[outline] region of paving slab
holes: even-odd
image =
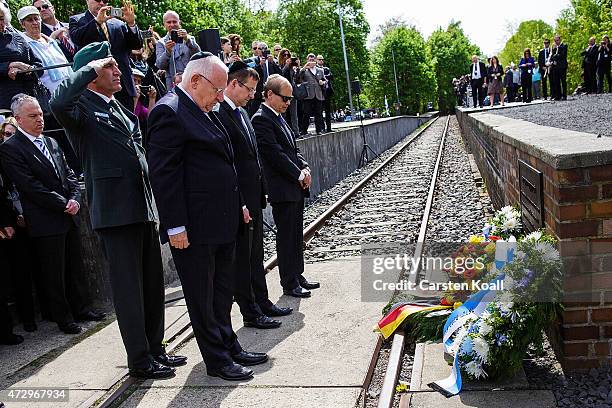
[[[265,364],[253,367],[256,376],[250,381],[231,383],[206,375],[206,369],[194,339],[176,353],[188,356],[188,364],[177,369],[176,377],[163,381],[146,381],[123,406],[149,406],[147,401],[155,401],[158,406],[216,406],[239,407],[246,406],[313,407],[354,407],[377,339],[372,327],[380,317],[383,302],[361,302],[361,265],[359,257],[346,260],[312,264],[306,264],[306,278],[321,282],[321,288],[312,291],[313,296],[307,300],[282,296],[277,269],[267,275],[270,298],[280,306],[290,306],[294,308],[292,315],[278,318],[284,323],[279,329],[263,330],[242,327],[242,319],[236,305],[232,312],[232,321],[243,349],[268,353],[270,360]]]
[[[464,408],[468,407],[489,408],[555,408],[556,404],[554,396],[551,391],[545,390],[515,390],[511,391],[462,391],[459,395],[447,398],[437,392],[428,392],[414,393],[411,395],[410,408]]]

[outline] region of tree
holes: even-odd
[[[508,40],[499,55],[500,63],[505,66],[512,62],[517,63],[523,56],[524,48],[530,48],[532,56],[536,59],[538,50],[542,48],[544,39],[549,38],[552,42],[553,28],[542,20],[529,20],[521,23],[516,31]]]
[[[428,48],[433,61],[437,83],[437,99],[438,109],[445,113],[453,111],[457,100],[452,83],[453,78],[458,78],[470,72],[471,55],[480,55],[480,49],[471,43],[462,30],[460,22],[451,22],[446,30],[440,28],[432,33],[427,42]]]
[[[333,89],[336,106],[348,106],[348,97],[338,15],[335,0],[281,0],[274,17],[270,20],[266,30],[267,35],[290,50],[293,55],[299,56],[303,65],[307,53],[322,54],[334,75]],[[352,79],[359,78],[362,83],[368,78],[369,59],[366,44],[366,39],[369,32],[369,26],[366,20],[361,0],[341,0],[340,5],[342,10],[343,22],[349,68]]]
[[[396,99],[392,49],[395,56],[395,61],[399,91],[399,97],[403,112],[410,114],[424,111],[427,103],[434,100],[436,96],[436,79],[433,65],[423,37],[414,27],[401,26],[389,30],[383,36],[372,52],[371,75],[371,81],[368,86],[368,95],[372,103],[381,109],[384,105],[385,95],[390,102]]]

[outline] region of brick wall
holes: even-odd
[[[567,168],[550,163],[545,154],[539,155],[537,149],[521,147],[519,143],[511,143],[507,135],[500,135],[493,126],[487,126],[463,112],[457,113],[464,137],[476,159],[494,203],[498,208],[504,205],[519,205],[518,159],[522,159],[543,173],[545,220],[545,228],[560,240],[560,251],[565,264],[564,293],[565,312],[559,326],[554,328],[552,339],[566,369],[573,370],[583,370],[599,366],[612,366],[612,164],[604,162],[600,165],[578,166]],[[607,155],[612,162],[612,150]]]

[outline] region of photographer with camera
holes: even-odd
[[[282,76],[288,80],[292,86],[294,96],[295,96],[296,82],[297,75],[299,74],[300,64],[299,58],[293,57],[290,51],[286,48],[282,48],[279,54],[279,65],[282,70]],[[287,121],[296,135],[299,135],[299,123],[298,104],[302,102],[295,97],[291,102],[289,108],[285,113]]]
[[[168,33],[156,45],[156,66],[160,69],[166,71],[166,84],[168,91],[174,87],[173,81],[176,74],[180,72],[184,72],[186,66],[192,56],[200,51],[200,48],[193,36],[189,35],[187,31],[181,28],[180,16],[175,11],[169,10],[163,14],[163,23]]]
[[[607,79],[608,85],[608,92],[612,94],[611,67],[612,45],[610,44],[609,35],[604,35],[598,49],[597,70],[597,93],[603,93],[604,87],[604,77],[608,78]]]
[[[274,74],[282,74],[281,68],[274,62],[274,56],[270,51],[266,43],[264,42],[255,41],[253,44],[253,50],[254,56],[244,61],[249,67],[253,67],[259,74],[259,79],[256,90],[255,97],[248,103],[247,108],[250,117],[255,114],[263,101],[263,89],[268,77]],[[258,57],[260,61],[256,61]],[[255,66],[251,66],[254,62]]]
[[[136,24],[134,7],[129,0],[124,0],[122,8],[116,8],[108,5],[108,0],[86,0],[88,10],[83,13],[69,18],[69,31],[70,37],[74,44],[82,48],[89,44],[96,42],[108,41],[111,47],[111,53],[117,62],[121,75],[121,89],[115,96],[128,110],[133,110],[133,97],[137,94],[132,78],[129,59],[131,50],[136,50],[142,48],[143,40],[141,32]]]

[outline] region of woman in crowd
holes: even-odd
[[[524,55],[519,62],[519,66],[521,73],[522,98],[524,103],[531,103],[533,98],[532,87],[532,74],[535,67],[535,59],[531,56],[531,52],[529,48],[524,49]]]
[[[7,140],[15,134],[18,125],[14,117],[8,117],[0,125],[0,143]]]
[[[237,34],[230,34],[226,36],[229,40],[232,49],[240,59],[241,53],[240,54],[241,49],[241,44],[242,40],[240,36]]]
[[[43,75],[40,70],[37,74],[30,72],[26,72],[33,68],[42,66],[41,60],[37,58],[22,35],[9,28],[11,17],[9,10],[0,2],[0,109],[10,109],[11,99],[19,93],[34,94],[34,89],[38,83],[38,75]]]
[[[501,106],[504,106],[503,78],[504,73],[502,65],[500,64],[497,56],[493,56],[490,60],[490,64],[487,71],[488,81],[488,94],[490,102],[490,106],[494,107],[495,97],[498,96],[500,100]]]
[[[27,6],[22,8],[18,12],[18,16],[20,23],[24,29],[25,38],[35,56],[41,60],[44,66],[51,66],[69,63],[55,38],[61,32],[58,30],[51,34],[51,38],[41,33],[41,27],[42,23],[39,11],[33,6]],[[69,77],[72,72],[70,66],[44,70],[40,80],[45,87],[52,93],[63,80]]]
[[[138,69],[132,68],[133,79],[136,90],[136,95],[134,98],[134,113],[138,118],[142,135],[147,135],[147,120],[150,110],[152,110],[155,105],[156,101],[157,92],[154,86],[148,85],[143,85],[143,80],[145,79],[145,75]],[[146,141],[143,141],[143,145],[146,149]]]

